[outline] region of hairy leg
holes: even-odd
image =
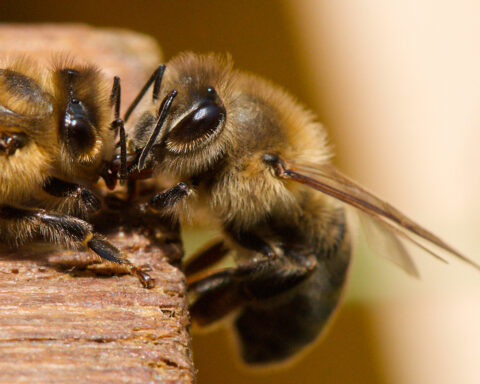
[[[150,288],[154,286],[154,282],[149,275],[141,271],[128,260],[122,257],[121,252],[103,236],[93,231],[93,227],[85,221],[67,215],[52,213],[41,209],[21,208],[3,204],[0,208],[0,236],[3,241],[17,246],[30,241],[37,239],[64,246],[69,249],[82,250],[88,249],[94,252],[105,260],[124,265],[127,272],[136,275],[145,287]]]

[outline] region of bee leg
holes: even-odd
[[[211,244],[192,255],[185,264],[183,269],[186,276],[190,276],[208,268],[223,259],[227,255],[230,250],[226,245],[224,241],[220,239],[221,240],[217,240]]]
[[[45,182],[42,189],[50,195],[61,198],[61,211],[79,218],[85,219],[91,214],[99,210],[101,206],[101,202],[92,192],[80,185],[67,182],[54,177],[49,177]]]
[[[155,285],[155,281],[145,272],[136,267],[127,259],[122,256],[120,250],[117,248],[101,235],[93,232],[92,226],[88,223],[84,221],[67,216],[53,215],[40,210],[36,215],[44,225],[50,226],[54,230],[58,228],[62,231],[57,238],[62,235],[68,238],[67,246],[71,244],[71,247],[75,249],[82,245],[86,248],[91,250],[104,259],[117,264],[121,264],[125,266],[127,272],[137,277],[145,288],[152,289]]]
[[[297,256],[293,258],[284,256],[280,256],[273,259],[263,259],[235,268],[231,268],[216,272],[196,280],[191,279],[188,283],[189,294],[193,295],[196,299],[190,308],[191,315],[195,321],[201,325],[207,325],[222,318],[240,306],[251,302],[273,298],[294,288],[304,281],[316,270],[318,264],[315,255],[309,256]]]
[[[189,282],[188,287],[189,300],[194,300],[189,307],[189,311],[193,321],[201,326],[206,326],[215,322],[223,318],[236,309],[241,307],[245,300],[242,294],[240,287],[234,280],[234,269],[227,269],[205,277],[199,281]]]
[[[154,212],[165,210],[173,207],[184,198],[188,196],[191,192],[190,188],[185,182],[181,182],[173,187],[167,190],[157,194],[150,200],[149,206]]]
[[[62,245],[69,249],[90,249],[102,258],[111,262],[124,265],[127,272],[137,276],[146,289],[154,286],[154,282],[149,275],[140,270],[134,266],[126,259],[121,256],[121,252],[105,238],[99,234],[93,232],[92,226],[87,222],[70,216],[51,213],[44,210],[23,208],[15,207],[7,205],[0,205],[0,219],[5,220],[9,230],[4,236],[12,242],[21,243],[32,240],[39,236],[46,241],[53,243]],[[19,239],[17,234],[22,234],[23,238]]]
[[[270,258],[276,257],[276,254],[274,250],[270,245],[255,234],[249,231],[241,230],[225,223],[224,227],[227,233],[239,244],[245,248],[262,254]]]
[[[115,263],[123,265],[128,273],[137,277],[143,286],[144,288],[151,289],[155,287],[155,280],[147,273],[134,265],[127,259],[122,256],[120,251],[101,235],[93,233],[90,240],[87,242],[86,246],[91,250],[104,259]]]
[[[10,228],[14,228],[25,237],[24,241],[32,240],[39,236],[43,239],[49,242],[63,245],[70,249],[75,249],[90,248],[100,256],[110,261],[121,264],[121,260],[116,256],[120,252],[112,245],[107,246],[107,241],[102,239],[100,235],[94,234],[92,226],[87,222],[70,216],[52,213],[39,209],[22,208],[6,205],[0,205],[0,217],[9,222]]]

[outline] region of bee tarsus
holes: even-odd
[[[181,182],[176,185],[160,193],[158,193],[151,199],[149,204],[152,209],[156,211],[160,211],[172,208],[191,193],[191,190],[187,183]]]
[[[100,235],[93,232],[92,225],[80,219],[62,214],[58,214],[46,211],[42,209],[22,208],[4,204],[0,206],[0,219],[9,222],[11,226],[17,229],[19,234],[18,238],[24,242],[28,240],[32,240],[38,236],[43,240],[63,245],[69,248],[76,249],[90,249],[106,260],[122,264],[119,257],[120,251]]]

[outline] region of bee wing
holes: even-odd
[[[20,73],[10,70],[7,71],[0,68],[0,125],[7,130],[11,128],[22,131],[36,133],[41,126],[40,121],[50,118],[53,112],[53,105],[52,96],[42,90],[39,84],[33,79]]]
[[[398,234],[391,230],[369,215],[359,210],[352,208],[350,211],[358,216],[362,228],[365,234],[368,243],[371,249],[377,254],[389,260],[398,266],[410,275],[416,278],[420,277],[419,272],[412,258],[404,245],[400,240]]]
[[[28,117],[16,113],[7,108],[0,104],[0,124],[7,128],[11,127],[15,127],[21,129],[27,130],[35,121],[33,118]]]
[[[474,267],[480,270],[480,265],[465,256],[453,248],[438,237],[406,216],[393,206],[377,197],[355,182],[342,174],[332,165],[323,165],[294,162],[282,162],[280,159],[275,168],[275,172],[278,177],[295,181],[307,185],[358,209],[362,213],[363,221],[374,226],[377,233],[382,231],[384,237],[386,232],[390,238],[390,244],[398,243],[395,247],[400,256],[396,260],[402,265],[408,265],[407,270],[412,268],[413,264],[409,265],[406,261],[409,257],[407,252],[402,250],[403,246],[396,237],[401,237],[408,240],[440,260],[446,262],[439,255],[423,245],[414,235],[446,251]]]

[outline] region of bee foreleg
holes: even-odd
[[[167,209],[172,208],[179,202],[184,198],[188,196],[191,192],[191,188],[184,182],[181,182],[173,187],[167,190],[157,194],[151,199],[149,205],[152,210],[157,211],[161,211]]]
[[[147,273],[139,268],[135,266],[127,259],[122,257],[120,251],[107,240],[102,236],[94,233],[92,238],[87,244],[88,248],[93,251],[101,257],[109,261],[113,262],[117,264],[121,264],[126,267],[127,272],[131,274],[136,276],[144,287],[150,289],[155,286],[155,280]]]
[[[67,182],[54,177],[49,177],[43,185],[43,190],[49,194],[56,197],[61,198],[59,205],[61,207],[61,211],[66,213],[83,219],[87,218],[89,214],[93,213],[99,210],[101,206],[101,202],[92,192],[80,185]]]
[[[308,256],[297,256],[293,258],[282,256],[271,259],[261,259],[239,267],[226,269],[206,276],[198,280],[189,281],[188,287],[189,293],[197,297],[190,309],[191,315],[198,324],[207,325],[220,319],[241,305],[255,301],[273,298],[294,288],[300,284],[314,272],[317,267],[317,261],[314,255]]]

